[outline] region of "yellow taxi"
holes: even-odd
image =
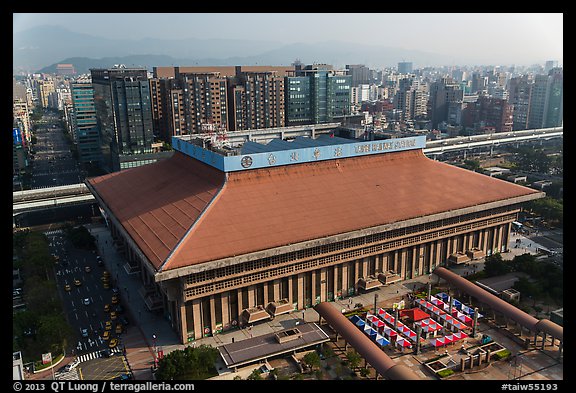
[[[119,298],[118,295],[113,295],[111,300],[112,304],[117,304],[119,302]]]
[[[103,335],[102,338],[105,340],[109,340],[110,338],[111,331],[110,330],[106,330]]]
[[[112,328],[112,322],[110,321],[106,321],[105,325],[105,329],[106,331],[110,331]]]
[[[76,286],[80,286],[81,285],[81,281],[79,279],[75,279],[74,281],[74,285]]]
[[[105,289],[109,289],[110,287],[110,285],[108,281],[105,281],[103,284],[103,288]]]
[[[109,276],[110,278],[110,272],[106,270],[104,270],[103,275],[103,276],[108,278]]]
[[[112,338],[114,339],[111,339],[108,346],[110,347],[108,348],[113,348],[117,346],[118,342],[118,339],[116,338]]]
[[[117,318],[117,313],[114,311],[113,310],[110,314],[111,321],[112,320],[116,320]]]
[[[64,288],[66,292],[67,290],[67,292],[70,291],[71,291],[71,286],[68,284],[66,284]]]
[[[109,304],[105,304],[104,306],[104,310],[105,312],[109,312],[110,310],[110,306]]]

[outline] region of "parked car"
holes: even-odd
[[[88,330],[89,329],[83,328],[82,327],[81,332],[82,337],[88,337]]]
[[[72,361],[72,362],[65,366],[64,370],[67,372],[71,371],[72,370],[80,364],[79,358]]]

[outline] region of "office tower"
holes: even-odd
[[[97,122],[95,105],[94,104],[94,90],[90,81],[86,80],[82,82],[80,81],[71,84],[72,111],[72,117],[71,126],[73,138],[77,146],[79,162],[84,163],[94,163],[99,164],[102,158],[100,147],[100,134]]]
[[[413,66],[412,62],[398,62],[398,73],[401,74],[411,74],[413,70]]]
[[[563,73],[562,68],[552,68],[548,75],[535,75],[530,104],[529,129],[533,129],[551,127],[556,127],[562,125],[563,119]]]
[[[558,61],[556,60],[550,60],[545,62],[544,71],[547,75],[553,68],[557,68],[558,66]]]
[[[544,124],[543,125],[545,128],[562,126],[563,122],[563,68],[552,68],[549,72],[549,79],[550,79],[548,91],[548,101],[545,110]]]
[[[138,162],[137,155],[152,153],[153,132],[150,89],[146,68],[128,68],[121,65],[106,69],[91,69],[92,84],[94,91],[94,103],[98,120],[100,125],[102,160],[102,165],[105,170],[112,172],[132,166],[137,166],[145,162]],[[127,163],[121,165],[121,161]]]
[[[523,76],[519,77],[515,77],[510,79],[508,86],[509,102],[513,107],[513,130],[523,130],[528,129],[528,122],[530,110],[530,102],[532,91],[532,83],[529,81],[527,76]]]
[[[352,77],[341,71],[333,70],[332,66],[323,64],[314,64],[295,71],[295,76],[288,76],[286,83],[286,125],[293,125],[317,124],[335,121],[335,119],[350,114],[350,90]]]
[[[429,101],[430,115],[432,123],[432,127],[436,128],[438,124],[449,119],[449,107],[452,120],[456,120],[460,116],[458,113],[458,108],[462,109],[463,97],[463,91],[458,83],[454,82],[451,78],[443,78],[434,82],[430,86],[430,92]]]
[[[362,84],[369,84],[372,82],[371,73],[370,69],[364,65],[358,64],[360,65],[346,65],[347,75],[351,75],[351,83],[350,81],[351,86],[358,86]]]

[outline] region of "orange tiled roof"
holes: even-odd
[[[163,262],[162,271],[352,231],[530,194],[538,191],[429,159],[419,150],[400,152],[275,167],[228,173],[228,181],[223,185],[224,174],[178,152],[166,161],[90,180],[97,191],[157,269]],[[199,217],[205,206],[207,210]]]

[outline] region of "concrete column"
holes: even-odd
[[[376,275],[377,277],[378,273],[383,272],[383,265],[382,258],[382,254],[379,254],[375,256],[375,265]]]
[[[187,341],[187,330],[188,332],[187,326],[186,307],[186,303],[180,300],[178,301],[179,307],[180,321],[181,343],[185,344]]]
[[[362,273],[361,276],[365,278],[368,277],[369,273],[369,265],[368,258],[365,257],[360,260],[361,269]]]
[[[348,267],[347,263],[343,263],[339,265],[339,269],[340,267],[342,271],[342,296],[346,297],[348,294],[349,283],[348,276]]]
[[[353,278],[353,282],[354,290],[355,294],[358,293],[358,280],[360,276],[360,265],[361,261],[357,259],[353,262],[354,275]]]
[[[312,306],[316,304],[316,298],[319,294],[316,289],[316,283],[318,282],[319,278],[319,274],[318,270],[315,270],[311,272],[311,304]]]
[[[487,237],[488,229],[486,228],[480,231],[479,230],[480,242],[480,247],[486,254],[487,252]]]
[[[304,274],[300,272],[297,276],[297,291],[298,297],[297,301],[298,305],[298,309],[302,309],[305,307],[304,286]]]
[[[407,274],[406,269],[407,271],[406,264],[407,266],[408,253],[406,248],[400,250],[400,269],[402,278],[406,279]]]
[[[237,303],[238,311],[237,313],[239,321],[237,322],[240,322],[240,318],[242,313],[242,310],[245,308],[243,304],[243,293],[245,290],[244,288],[240,288],[236,290],[237,292],[237,297],[238,301]]]
[[[509,240],[511,227],[511,223],[507,223],[504,227],[504,232],[503,237],[504,243],[506,246],[506,250],[510,249],[509,248]]]
[[[433,243],[435,253],[436,253],[435,257],[434,257],[432,270],[436,267],[440,265],[441,257],[441,246],[442,242],[439,240],[437,240],[437,241]]]
[[[273,291],[274,301],[278,301],[281,299],[280,284],[280,280],[274,280],[272,283],[273,287]]]
[[[201,311],[201,299],[196,299],[192,300],[193,319],[194,327],[194,339],[198,339],[202,338],[203,334]]]
[[[221,301],[222,319],[222,323],[223,327],[228,327],[226,326],[230,324],[230,317],[229,302],[230,292],[225,292],[221,294]]]
[[[385,253],[380,255],[381,269],[382,272],[385,273],[390,269],[388,269],[389,259],[389,253]]]
[[[338,269],[340,268],[339,265],[335,265],[332,271],[333,277],[333,298],[335,299],[337,298],[337,294],[339,287],[340,284],[338,282]]]
[[[269,302],[268,295],[268,284],[269,286],[270,282],[264,282],[263,285],[263,306],[266,307],[266,306]]]
[[[465,369],[465,362],[466,358],[462,357],[461,356],[460,363],[460,371],[464,371]]]
[[[323,302],[327,300],[327,287],[328,289],[327,280],[327,267],[326,269],[325,267],[320,269],[319,275],[320,283],[320,301]]]
[[[418,263],[418,268],[419,269],[415,270],[419,276],[424,274],[424,273],[427,269],[423,268],[426,263],[426,244],[422,244],[417,246],[416,247],[417,253],[415,261],[419,262]]]
[[[293,278],[291,275],[288,279],[288,300],[290,304],[292,304],[294,303],[293,294]]]
[[[212,333],[215,329],[216,324],[215,311],[215,300],[214,295],[210,295],[209,297],[210,317],[210,327]]]
[[[255,306],[256,306],[256,289],[254,285],[250,285],[247,289],[248,293],[248,307],[251,308]]]
[[[541,349],[544,349],[545,348],[546,338],[547,340],[547,335],[544,331],[543,333],[543,337],[542,342]]]

